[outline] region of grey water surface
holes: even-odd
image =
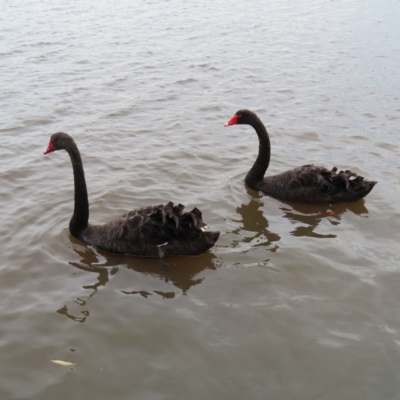
[[[395,0],[303,1],[209,1],[196,2],[133,0],[61,1],[1,0],[0,52],[0,399],[193,400],[400,399],[400,85],[400,2]],[[73,180],[70,160],[65,152],[42,155],[52,133],[63,130],[74,137],[81,151],[87,180],[92,222],[103,223],[133,208],[170,201],[201,209],[210,229],[222,231],[215,248],[201,256],[172,258],[165,262],[104,254],[70,236],[67,226],[73,210]],[[368,197],[359,202],[325,206],[287,203],[266,197],[246,188],[243,181],[257,154],[257,137],[250,126],[223,127],[225,122],[241,107],[256,111],[271,134],[272,158],[268,174],[311,163],[351,170],[378,183]],[[66,367],[50,362],[60,360],[75,364]]]

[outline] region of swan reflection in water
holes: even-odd
[[[194,257],[172,257],[164,260],[148,259],[130,256],[117,255],[105,253],[97,250],[70,235],[70,239],[73,245],[73,249],[81,258],[79,262],[71,261],[68,263],[77,269],[97,275],[96,280],[93,284],[83,286],[84,289],[90,291],[87,295],[77,297],[74,303],[81,307],[88,307],[88,302],[97,292],[99,288],[105,287],[113,275],[117,274],[120,268],[126,268],[158,280],[156,287],[159,287],[159,280],[161,280],[171,287],[171,291],[162,291],[154,289],[149,291],[147,286],[151,285],[151,280],[146,280],[146,290],[138,288],[134,290],[120,290],[120,293],[128,295],[137,295],[147,298],[153,295],[161,296],[164,299],[171,299],[176,297],[178,293],[185,295],[191,287],[202,283],[205,277],[198,277],[201,272],[208,269],[214,270],[218,267],[217,263],[217,259],[212,253],[208,252],[202,255]],[[60,309],[57,312],[77,322],[85,322],[90,313],[89,310],[79,310],[78,316],[65,305]],[[134,277],[132,280],[134,286]]]
[[[243,217],[240,221],[234,221],[241,223],[242,227],[233,231],[235,234],[241,232],[241,239],[244,243],[248,243],[265,239],[258,245],[270,245],[275,242],[279,242],[281,238],[279,234],[270,231],[268,222],[265,216],[269,200],[278,202],[278,207],[283,212],[283,217],[290,221],[296,227],[289,232],[293,236],[301,237],[326,238],[336,238],[335,229],[325,234],[317,232],[317,228],[326,220],[334,227],[340,224],[342,216],[349,211],[357,215],[364,217],[368,217],[368,210],[365,205],[365,200],[363,199],[356,202],[338,203],[333,206],[320,204],[305,204],[289,202],[274,199],[270,197],[246,187],[247,192],[252,198],[250,202],[246,205],[242,205],[235,210]],[[273,252],[279,248],[277,243],[269,249]],[[257,233],[248,236],[247,232]],[[238,247],[241,243],[235,243]]]
[[[279,242],[281,238],[279,234],[270,231],[268,221],[265,217],[263,211],[263,202],[256,198],[252,198],[248,204],[242,204],[236,208],[236,212],[241,216],[241,220],[232,219],[235,223],[239,223],[240,227],[234,229],[232,233],[237,234],[241,237],[233,242],[233,247],[240,247],[244,254],[252,247],[262,246],[268,248],[271,252],[275,252],[278,248],[278,245],[274,242]],[[249,194],[254,191],[248,189]]]
[[[294,203],[285,202],[281,202],[280,208],[283,212],[283,216],[296,226],[290,233],[294,236],[300,237],[327,238],[336,238],[335,229],[325,234],[316,232],[317,229],[323,221],[329,221],[332,226],[337,226],[340,224],[341,218],[347,211],[353,212],[353,213],[364,217],[368,215],[368,211],[365,205],[365,200],[361,200],[356,202],[342,203],[335,204],[334,207],[327,205],[318,205]]]

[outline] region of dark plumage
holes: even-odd
[[[349,170],[337,172],[337,168],[328,169],[320,166],[306,165],[276,175],[264,177],[270,161],[270,140],[266,129],[262,122],[255,113],[248,110],[240,110],[224,125],[247,124],[254,128],[259,138],[259,154],[253,166],[248,173],[245,179],[246,184],[251,188],[262,192],[278,199],[306,203],[331,203],[356,201],[366,196],[373,188],[377,182],[369,181]]]
[[[48,146],[44,154],[57,150],[63,149],[67,151],[71,159],[74,174],[75,196],[75,203],[74,212],[69,225],[70,231],[73,236],[101,250],[111,253],[132,255],[153,258],[161,258],[166,256],[189,255],[198,255],[204,253],[215,244],[219,237],[220,232],[204,232],[205,224],[202,219],[202,213],[196,208],[189,212],[184,212],[185,207],[181,204],[176,206],[171,202],[165,205],[150,206],[131,211],[103,225],[92,225],[88,223],[89,217],[89,207],[87,191],[83,167],[79,151],[74,140],[68,134],[60,132],[52,135]]]

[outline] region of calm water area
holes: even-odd
[[[49,400],[203,400],[370,400],[400,400],[400,53],[400,0],[221,1],[183,2],[175,0],[61,1],[1,0],[0,45],[0,399]],[[68,226],[73,210],[73,178],[70,159],[65,151],[42,155],[52,133],[65,131],[75,138],[82,156],[87,180],[91,222],[104,223],[127,211],[147,205],[174,202],[200,208],[210,229],[222,231],[216,246],[202,256],[168,258],[165,262],[105,254],[70,236]],[[271,135],[272,155],[269,174],[312,163],[351,170],[378,183],[364,200],[334,206],[287,203],[260,194],[244,186],[244,178],[258,152],[257,136],[249,125],[224,128],[224,123],[242,107],[257,112]],[[61,360],[74,365],[59,365],[50,360]]]

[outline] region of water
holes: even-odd
[[[1,1],[0,35],[1,101],[0,192],[1,225],[0,399],[324,399],[398,399],[400,372],[400,255],[398,247],[400,226],[399,130],[400,64],[400,3],[396,1],[240,2],[205,1],[195,5],[172,1],[66,2]],[[73,185],[70,161],[65,151],[42,156],[51,134],[61,130],[73,135],[81,151],[88,185],[91,221],[99,224],[135,207],[172,201],[201,209],[208,226],[223,233],[215,248],[203,256],[167,259],[168,266],[157,261],[106,255],[69,236],[68,225],[73,206]],[[312,162],[352,170],[379,183],[364,201],[337,205],[333,216],[329,207],[292,204],[260,196],[242,183],[257,153],[257,138],[250,127],[222,127],[240,107],[256,111],[269,129],[272,145],[271,174]],[[77,365],[67,367],[54,364],[51,360],[68,361]]]

